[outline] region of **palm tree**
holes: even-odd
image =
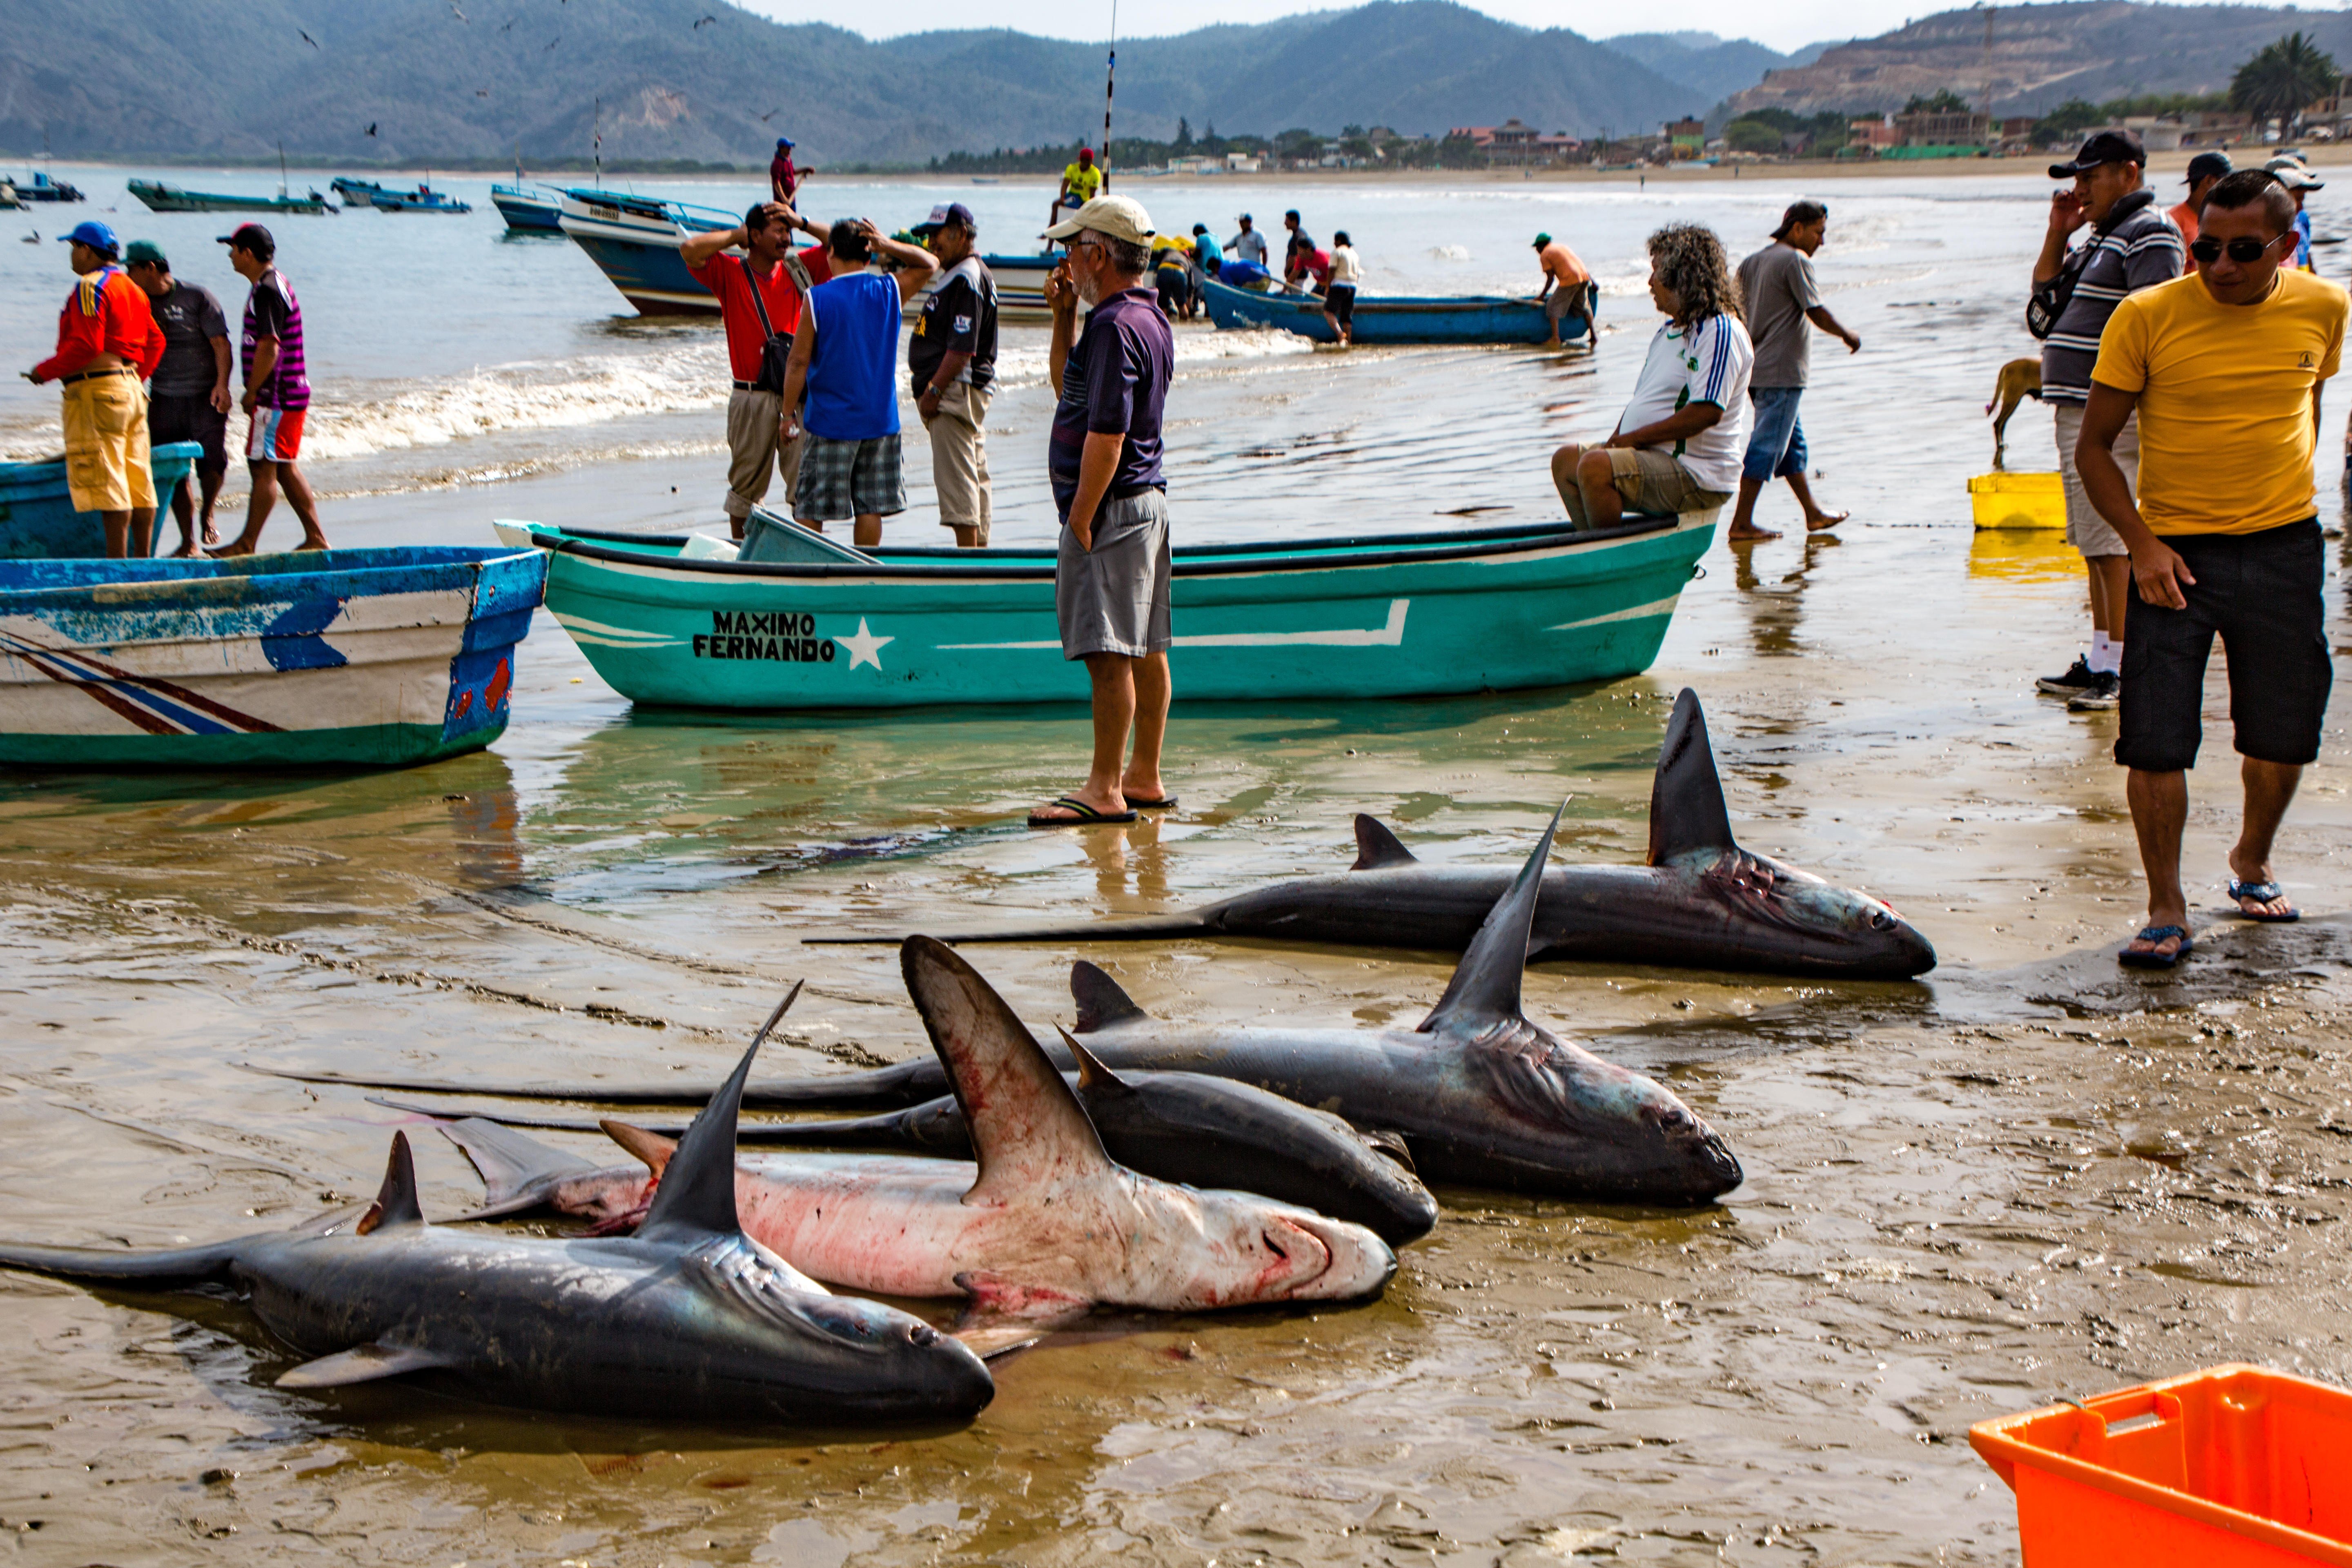
[[[2258,126],[2275,119],[2283,140],[2290,133],[2291,124],[2309,104],[2336,89],[2341,77],[2336,61],[2298,30],[2261,49],[2235,72],[2229,92],[2231,107],[2252,114]]]

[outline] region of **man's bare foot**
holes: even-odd
[[[1832,512],[1824,512],[1806,519],[1805,526],[1808,531],[1821,531],[1835,528],[1839,524],[1850,519],[1850,511],[1840,510]]]
[[[1744,527],[1735,526],[1727,534],[1727,541],[1735,542],[1750,542],[1776,539],[1781,536],[1779,531],[1760,529],[1751,524]]]
[[[215,545],[219,542],[217,528],[212,521],[208,521],[204,525],[202,537],[204,544],[208,547]]]
[[[198,558],[201,552],[194,542],[184,542],[172,553],[169,559],[190,559]]]
[[[297,552],[325,551],[332,548],[323,536],[306,536],[295,548]]]
[[[1082,789],[1032,810],[1027,820],[1031,826],[1049,826],[1134,822],[1137,815],[1118,797],[1093,796]]]
[[[208,556],[215,559],[225,559],[252,555],[255,552],[252,546],[245,544],[241,541],[205,552]]]
[[[1175,799],[1167,793],[1163,781],[1156,773],[1149,778],[1132,777],[1123,780],[1119,788],[1127,806],[1143,809],[1169,809],[1175,805]]]
[[[2249,870],[2241,867],[2234,849],[2228,859],[2231,875],[2228,893],[2244,918],[2259,921],[2284,922],[2299,919],[2299,912],[2272,875],[2271,867],[2265,862]]]
[[[2128,967],[2168,968],[2195,945],[2181,921],[2151,916],[2148,924],[2119,952],[2117,958]]]

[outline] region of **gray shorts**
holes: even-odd
[[[2065,541],[2087,558],[2127,555],[2129,551],[2118,533],[2095,511],[2076,469],[2074,454],[2084,414],[2084,405],[2069,403],[2053,404],[2054,429],[2067,517]],[[2136,500],[2139,456],[2137,412],[2124,425],[2111,448]]]
[[[1066,660],[1105,652],[1138,658],[1170,649],[1171,562],[1167,500],[1163,491],[1152,488],[1129,498],[1106,500],[1097,511],[1093,529],[1094,549],[1081,550],[1073,532],[1066,525],[1060,534],[1055,577],[1055,605],[1061,641]]]

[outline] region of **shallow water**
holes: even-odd
[[[29,1562],[1084,1563],[1197,1563],[2014,1562],[2011,1503],[1964,1437],[1980,1417],[2232,1358],[2352,1380],[2346,1342],[2346,927],[2215,933],[2188,982],[2118,982],[2107,952],[2138,907],[2108,716],[2069,717],[2029,685],[2070,658],[2081,619],[2076,569],[2054,539],[1973,534],[1961,480],[1990,458],[1979,407],[2000,362],[2026,351],[2013,286],[2035,243],[2040,181],[1851,182],[1830,196],[1862,241],[1822,261],[1864,355],[1821,353],[1808,413],[1822,497],[1858,514],[1843,535],[1710,553],[1650,675],[1600,689],[1406,703],[1185,707],[1171,729],[1178,815],[1124,829],[1029,833],[1019,813],[1078,776],[1084,711],[742,719],[629,711],[543,616],[520,662],[515,725],[489,753],[389,776],[7,780],[0,791],[0,1194],[11,1236],[157,1246],[284,1223],[373,1188],[395,1113],[248,1065],[487,1078],[718,1077],[792,979],[812,979],[767,1067],[817,1072],[921,1049],[889,949],[803,949],[803,934],[1169,910],[1350,858],[1349,813],[1376,812],[1424,857],[1515,861],[1564,795],[1563,858],[1638,859],[1651,765],[1674,690],[1701,690],[1743,841],[1891,900],[1937,942],[1946,964],[1927,985],[1818,985],[1610,965],[1549,965],[1528,977],[1528,1012],[1670,1084],[1725,1132],[1749,1179],[1716,1208],[1674,1214],[1444,1193],[1446,1216],[1373,1307],[1096,1323],[1003,1365],[997,1402],[964,1433],[744,1435],[528,1419],[381,1388],[300,1397],[268,1386],[287,1363],[238,1310],[0,1280],[17,1348],[0,1370],[0,1537]],[[1647,319],[1622,298],[1599,356],[1398,352],[1191,358],[1173,408],[1178,523],[1192,538],[1412,526],[1477,505],[1556,516],[1541,465],[1551,443],[1607,426],[1632,378]],[[693,408],[609,418],[572,437],[514,430],[451,443],[432,461],[468,472],[546,456],[525,478],[460,486],[392,451],[320,464],[339,538],[483,540],[488,515],[667,526],[716,515],[715,416]],[[1447,957],[1181,942],[1089,950],[1151,1010],[1186,1018],[1391,1021],[1436,998]],[[2281,872],[2307,910],[2343,910],[2352,836],[2339,721],[2281,841]],[[995,416],[1003,539],[1044,539],[1043,391],[1016,384]],[[1594,206],[1594,259],[1672,209],[1745,230],[1789,193],[1709,185]],[[2234,795],[2218,681],[2188,848],[2194,902],[2216,906]],[[972,949],[1024,1017],[1067,1017],[1066,948]],[[454,1150],[421,1142],[428,1214],[465,1207],[479,1191]],[[2013,463],[2046,468],[2047,421],[2030,405],[2011,428]]]

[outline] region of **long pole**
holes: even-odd
[[[1117,0],[1113,0],[1111,10],[1111,27],[1107,70],[1106,95],[1102,155],[1102,190],[1107,193],[1111,188],[1111,127],[1116,61],[1116,22]]]

